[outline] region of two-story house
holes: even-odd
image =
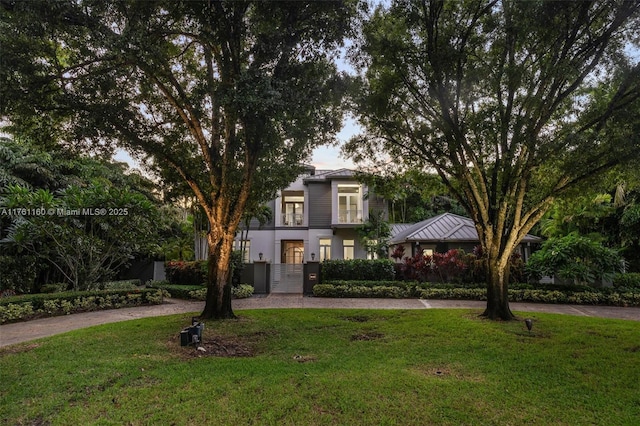
[[[245,262],[265,261],[270,262],[272,279],[271,286],[272,291],[286,291],[287,283],[300,282],[302,271],[302,264],[308,261],[322,261],[326,259],[343,259],[366,258],[367,253],[360,243],[355,229],[367,219],[370,210],[386,210],[386,204],[383,199],[368,192],[367,187],[356,180],[353,171],[348,169],[332,170],[317,170],[310,165],[301,176],[268,204],[273,213],[273,220],[260,228],[257,220],[252,221],[246,241],[242,241]],[[236,241],[236,248],[240,248],[240,232]]]
[[[267,204],[273,214],[273,219],[260,227],[258,220],[252,219],[248,234],[238,232],[235,243],[237,249],[243,249],[245,264],[254,264],[246,269],[255,272],[252,281],[265,283],[266,292],[302,293],[304,265],[331,259],[347,259],[366,258],[370,255],[360,241],[356,228],[366,221],[370,211],[383,211],[385,218],[388,213],[387,202],[355,179],[355,172],[349,169],[329,170],[317,170],[310,165],[298,179]],[[406,255],[411,256],[418,252],[430,254],[460,247],[469,253],[479,243],[477,232],[471,219],[449,213],[445,213],[415,224],[391,224],[391,246],[404,246]],[[529,257],[533,245],[542,241],[538,237],[527,235],[518,249],[525,260]],[[243,234],[247,239],[241,241]]]

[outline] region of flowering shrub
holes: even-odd
[[[201,285],[206,284],[208,275],[208,261],[203,260],[197,261],[171,261],[165,262],[165,270],[167,281],[172,284],[183,285]],[[231,259],[231,266],[233,269],[232,281],[235,285],[240,284],[242,270],[244,266],[242,262],[242,253],[237,250],[232,252]]]
[[[482,250],[478,245],[470,255],[459,249],[452,249],[444,253],[434,253],[430,256],[420,253],[402,258],[402,263],[395,264],[398,279],[423,282],[460,283],[466,283],[483,282],[486,277]],[[515,253],[511,256],[510,265],[510,282],[520,282],[523,278],[524,264],[519,254]],[[404,249],[396,248],[391,256],[397,260],[403,255]]]
[[[470,263],[474,260],[473,255],[466,255],[463,250],[452,249],[444,253],[435,253],[431,256],[418,253],[411,257],[405,257],[400,267],[401,277],[405,280],[416,280],[420,282],[432,281],[443,282],[469,282],[467,271],[469,270]]]
[[[438,276],[440,282],[458,282],[463,281],[463,278],[468,267],[466,260],[464,251],[453,249],[444,253],[434,253],[432,256],[432,269],[434,274]]]
[[[417,253],[411,257],[405,257],[400,267],[400,271],[404,280],[413,280],[421,282],[428,281],[432,270],[432,258],[429,256],[425,256],[421,253]]]
[[[190,262],[184,261],[170,261],[165,263],[165,271],[167,280],[172,284],[187,285],[201,285],[205,283],[207,279],[207,261],[194,261]]]

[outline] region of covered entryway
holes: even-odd
[[[271,293],[303,293],[303,281],[304,241],[300,240],[283,240],[281,243],[281,263],[272,265]]]

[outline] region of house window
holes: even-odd
[[[329,260],[331,259],[331,239],[329,238],[321,238],[319,241],[320,248],[319,259],[320,261]]]
[[[353,240],[343,240],[343,259],[345,260],[349,260],[354,259],[355,249],[355,241]]]
[[[302,226],[304,219],[304,193],[301,191],[294,191],[283,194],[282,202],[282,222],[283,226]]]
[[[338,185],[338,213],[339,223],[362,223],[362,198],[360,192],[360,185]]]
[[[235,249],[241,251],[242,251],[242,258],[244,263],[249,263],[250,261],[250,251],[251,241],[249,240],[236,240],[236,244]]]

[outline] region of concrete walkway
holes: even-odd
[[[0,347],[11,345],[91,326],[135,319],[184,313],[200,313],[204,306],[204,302],[198,302],[170,299],[168,304],[108,310],[46,318],[0,326]],[[272,294],[268,296],[257,296],[247,299],[233,300],[233,310],[253,309],[298,308],[349,309],[419,309],[468,308],[481,310],[486,307],[486,302],[474,301],[403,299],[331,298],[304,297],[300,295],[284,295]],[[539,312],[640,321],[640,308],[627,308],[603,306],[543,304],[525,303],[510,303],[511,309],[515,312]]]

